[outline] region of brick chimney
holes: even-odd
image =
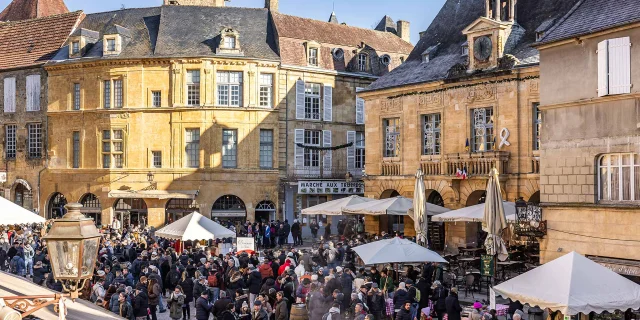
[[[272,12],[278,12],[278,0],[265,0],[265,8]]]
[[[220,7],[224,7],[226,1],[231,1],[229,0],[164,0],[163,3],[165,5],[172,5],[195,6],[199,6]]]
[[[410,24],[408,21],[400,20],[396,22],[398,23],[397,24],[396,31],[397,29],[397,34],[399,37],[407,42],[410,42]]]

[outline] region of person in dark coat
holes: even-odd
[[[262,306],[262,302],[258,300],[254,302],[254,307],[251,316],[252,320],[269,320],[269,317],[267,313]]]
[[[213,306],[210,303],[208,299],[208,291],[206,290],[201,293],[200,297],[196,300],[195,306],[196,312],[196,320],[208,320]]]
[[[323,315],[326,313],[329,308],[329,304],[334,300],[332,296],[325,297],[322,293],[318,288],[316,284],[311,284],[311,288],[306,301],[309,313],[309,320],[322,320]]]
[[[294,245],[302,245],[301,228],[300,224],[296,218],[291,226],[291,233],[294,241]]]
[[[178,271],[177,266],[173,265],[175,266],[171,267],[168,273],[163,273],[165,276],[166,274],[164,283],[166,284],[164,288],[165,292],[167,290],[170,292],[174,291],[175,287],[180,284],[181,278],[181,273]]]
[[[260,291],[262,283],[262,276],[260,272],[253,265],[249,265],[249,269],[251,270],[248,275],[247,278],[246,286],[249,290],[249,303],[252,310],[253,308],[253,303],[256,299],[257,295],[261,292]]]
[[[277,292],[276,297],[277,300],[275,308],[275,320],[287,320],[289,319],[289,315],[288,302],[286,298],[285,299],[284,294],[281,290],[280,292]]]
[[[350,305],[349,299],[351,295],[352,291],[352,285],[355,277],[351,270],[347,268],[342,273],[342,267],[337,267],[338,272],[339,282],[342,288],[341,292],[345,298],[342,302],[343,303],[342,310],[347,310]],[[375,284],[377,288],[377,283],[375,283]]]
[[[331,233],[331,223],[328,222],[325,227],[324,232],[324,239],[326,240],[330,239]]]
[[[448,294],[446,289],[442,285],[439,281],[435,281],[431,288],[433,290],[432,294],[430,298],[434,305],[434,309],[436,316],[440,320],[442,320],[445,312],[446,312],[446,299]]]
[[[237,316],[235,314],[235,306],[233,303],[229,303],[227,306],[226,310],[225,310],[222,312],[220,317],[216,317],[216,319],[221,320],[237,320]]]
[[[374,283],[368,293],[368,298],[367,304],[369,308],[371,314],[373,314],[376,320],[383,320],[384,316],[386,310],[385,299],[383,294],[381,290],[379,290],[378,285]]]
[[[408,300],[406,300],[403,304],[401,309],[400,310],[396,315],[395,320],[414,320],[412,319],[411,318],[411,306],[412,302]]]
[[[450,291],[450,295],[445,299],[446,308],[446,312],[449,320],[461,320],[461,313],[462,309],[459,302],[457,288],[453,287]]]
[[[225,291],[221,291],[220,294],[220,298],[214,303],[212,311],[214,315],[217,319],[221,319],[223,316],[223,312],[227,311],[228,307],[229,304],[233,304],[232,300],[231,299],[227,297],[227,295]]]
[[[146,319],[148,314],[147,310],[149,307],[148,303],[147,288],[143,284],[139,284],[136,288],[136,294],[133,303],[133,311],[135,319],[141,318]]]
[[[187,272],[185,270],[182,274],[181,280],[179,284],[182,289],[185,296],[184,305],[182,306],[183,318],[190,319],[190,310],[191,312],[190,304],[194,298],[193,292],[194,288],[194,284],[192,279],[187,276]]]
[[[420,291],[420,300],[418,301],[419,307],[418,311],[419,310],[423,310],[421,309],[428,307],[429,303],[429,298],[431,295],[430,283],[429,283],[423,278],[419,278],[417,283],[415,286],[416,289]]]

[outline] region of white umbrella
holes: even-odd
[[[441,214],[432,217],[432,221],[443,222],[480,222],[484,221],[484,213],[485,203],[454,210]],[[508,222],[515,222],[516,217],[515,214],[516,214],[515,203],[511,202],[503,201],[503,206],[506,218]]]
[[[342,209],[348,206],[372,201],[375,201],[375,199],[353,195],[348,197],[347,197],[322,203],[302,210],[301,214],[306,215],[343,215]]]
[[[413,214],[414,226],[416,233],[416,239],[426,247],[428,242],[427,241],[427,236],[428,228],[426,216],[427,206],[425,199],[425,187],[423,177],[424,175],[421,169],[422,168],[418,168],[416,175],[416,179],[414,192],[413,209]]]
[[[353,249],[363,261],[365,265],[388,263],[404,263],[427,262],[442,262],[446,263],[447,261],[435,252],[419,245],[414,242],[396,237],[397,238],[381,240],[354,247]]]
[[[343,209],[343,213],[373,215],[409,215],[413,218],[413,200],[400,196],[397,197],[377,200],[355,205],[348,206]],[[427,216],[449,211],[449,209],[435,205],[429,204],[427,207]]]
[[[3,197],[0,197],[0,225],[14,225],[39,223],[43,223],[47,220],[41,216],[26,209],[18,205]]]
[[[492,288],[497,295],[544,309],[549,308],[553,311],[559,311],[566,316],[581,313],[588,315],[591,311],[597,314],[607,311],[612,313],[616,310],[626,311],[628,309],[636,310],[640,308],[640,286],[605,267],[575,252],[572,252],[496,286]]]
[[[227,238],[228,237],[236,237],[236,233],[211,220],[208,218],[203,216],[197,212],[194,212],[186,216],[156,231],[155,235],[159,237],[171,239],[178,239],[182,241],[189,241]]]
[[[499,260],[505,261],[509,255],[502,237],[503,230],[508,227],[505,215],[497,169],[493,168],[487,183],[484,213],[484,218],[482,224],[483,230],[488,233],[484,245],[488,255],[498,255]]]

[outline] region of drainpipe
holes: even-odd
[[[289,112],[288,93],[289,88],[288,84],[289,72],[287,69],[286,73],[285,86],[287,89],[285,96],[285,182],[283,185],[283,192],[284,196],[283,207],[283,220],[286,219],[286,196],[288,184],[287,185],[288,177],[288,143],[289,139],[288,130],[289,119],[288,118]]]
[[[44,138],[45,154],[45,165],[38,173],[38,181],[37,185],[38,189],[38,214],[41,214],[41,173],[48,168],[49,161],[48,152],[47,153],[48,147],[48,136],[49,132],[48,123],[48,115],[47,117],[45,113],[45,121],[46,133]]]

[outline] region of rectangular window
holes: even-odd
[[[30,75],[26,77],[26,111],[40,111],[40,100],[41,86],[40,75]]]
[[[261,107],[265,107],[269,108],[272,107],[272,103],[273,81],[273,74],[260,74],[260,79],[259,100],[259,104]]]
[[[123,81],[121,80],[113,80],[114,94],[114,107],[117,108],[122,108],[123,106]]]
[[[200,138],[200,129],[186,129],[185,134],[186,134],[185,141],[186,163],[187,167],[194,168],[198,168],[200,165],[199,156],[200,146],[199,148]]]
[[[40,158],[42,155],[43,140],[42,131],[42,123],[31,123],[27,125],[28,131],[28,158]]]
[[[232,106],[237,107],[241,106],[242,102],[242,72],[217,72],[217,86],[218,94],[217,105],[222,106]]]
[[[598,199],[610,201],[640,201],[640,155],[632,153],[619,153],[615,154],[608,154],[604,155],[599,159],[598,168]]]
[[[358,71],[364,72],[368,69],[366,69],[367,65],[367,55],[363,53],[362,53],[358,55]]]
[[[318,49],[316,48],[310,48],[309,50],[309,54],[308,61],[309,65],[316,66],[318,65]]]
[[[80,132],[78,131],[74,131],[73,134],[73,168],[79,168],[80,166]]]
[[[365,133],[363,132],[356,132],[356,139],[354,143],[355,149],[355,168],[359,169],[363,169],[365,164]]]
[[[103,83],[104,104],[104,108],[107,109],[111,108],[111,80],[105,80]]]
[[[73,88],[73,109],[76,110],[80,110],[80,103],[81,99],[80,94],[81,90],[79,89],[81,88],[79,83],[74,83]]]
[[[320,150],[316,150],[309,148],[304,148],[304,167],[320,167]],[[322,132],[318,130],[304,130],[304,142],[305,146],[312,146],[321,147],[321,141],[320,137]]]
[[[229,129],[224,129],[222,133],[223,133],[222,149],[222,160],[223,168],[237,168],[237,130]]]
[[[72,54],[78,54],[80,50],[79,49],[79,43],[78,41],[74,41],[73,43],[72,41]]]
[[[305,83],[305,119],[314,120],[320,120],[320,101],[321,97],[320,92],[321,87],[320,84],[310,83]]]
[[[162,155],[161,151],[152,151],[152,164],[154,168],[161,168],[162,166]]]
[[[474,152],[484,152],[493,150],[494,146],[494,126],[493,107],[481,108],[473,109],[472,114],[472,144]]]
[[[540,137],[542,126],[542,113],[539,109],[539,103],[534,103],[533,106],[533,150],[540,150]]]
[[[227,36],[224,39],[224,47],[230,49],[234,49],[236,46],[236,39],[235,37]]]
[[[260,168],[265,169],[273,169],[273,130],[269,130],[261,129],[260,132]]]
[[[385,139],[384,153],[384,157],[400,157],[400,118],[391,118],[389,119],[384,119],[383,123]]]
[[[161,91],[152,91],[152,106],[155,107],[161,107]]]
[[[194,106],[200,105],[200,70],[187,70],[187,105]]]
[[[7,159],[15,159],[16,157],[16,134],[17,126],[15,125],[7,125],[6,127],[5,146],[5,154]]]
[[[441,146],[441,115],[438,113],[434,114],[422,115],[423,150],[422,153],[424,155],[439,155]]]
[[[102,137],[102,146],[103,164],[103,168],[109,168],[113,166],[115,168],[124,168],[124,155],[125,151],[124,144],[124,130],[103,130]]]
[[[6,113],[15,112],[16,92],[16,78],[13,77],[9,78],[4,78],[4,112]]]
[[[114,39],[107,39],[107,51],[114,52],[112,51],[116,51],[116,40]]]

